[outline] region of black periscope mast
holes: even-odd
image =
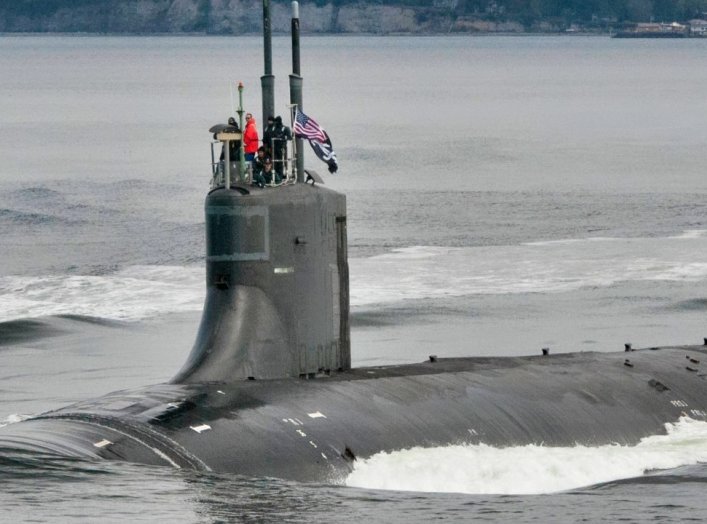
[[[675,346],[614,353],[579,353],[514,357],[436,359],[410,365],[351,369],[345,197],[318,184],[304,184],[298,167],[297,182],[274,189],[259,189],[237,181],[213,189],[206,197],[206,300],[197,339],[185,365],[169,383],[113,393],[0,428],[0,448],[90,459],[103,459],[308,481],[333,481],[345,477],[359,460],[383,451],[464,443],[504,446],[535,444],[550,446],[635,444],[643,437],[666,432],[665,425],[685,416],[706,420],[707,390],[700,362],[707,357],[705,346]],[[274,85],[272,76],[265,75],[263,85]]]

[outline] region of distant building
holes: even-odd
[[[662,23],[638,23],[636,26],[636,32],[645,34],[646,33],[685,33],[688,26],[674,22],[670,24]]]
[[[691,36],[696,36],[707,37],[707,20],[699,19],[694,19],[689,21],[690,32]]]
[[[670,24],[662,23],[638,23],[633,29],[625,31],[621,31],[611,36],[617,38],[682,38],[687,37],[689,33],[689,29],[687,25],[680,24],[676,22]]]
[[[456,9],[458,4],[458,0],[434,0],[433,5],[434,8],[443,9],[448,9],[452,10]]]

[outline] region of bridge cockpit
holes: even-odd
[[[210,188],[229,187],[236,184],[264,187],[278,187],[296,183],[296,144],[295,140],[279,139],[272,139],[270,144],[263,144],[267,153],[274,152],[278,154],[267,154],[252,161],[246,160],[242,144],[242,134],[237,125],[218,124],[211,127],[209,131],[213,136],[211,143],[211,169],[212,175]],[[269,159],[272,166],[272,175],[263,174],[263,167]]]

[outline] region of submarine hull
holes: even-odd
[[[216,383],[167,384],[116,393],[56,411],[0,429],[0,447],[66,456],[127,461],[148,464],[305,481],[336,481],[349,474],[356,460],[380,453],[418,446],[431,447],[464,443],[506,446],[533,444],[552,446],[635,444],[643,437],[666,432],[665,424],[686,416],[705,421],[707,413],[707,387],[699,362],[707,356],[705,346],[679,346],[620,353],[578,353],[547,356],[445,359],[403,366],[359,368],[309,380],[293,378]]]

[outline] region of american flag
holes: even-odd
[[[296,137],[303,138],[322,143],[327,143],[328,137],[326,133],[317,122],[300,111],[296,110],[295,119],[293,127],[294,131]]]

